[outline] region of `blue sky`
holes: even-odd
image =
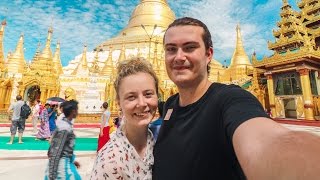
[[[59,40],[61,44],[61,59],[63,66],[67,65],[69,61],[73,59],[83,51],[83,44],[87,44],[89,50],[92,50],[95,46],[108,39],[116,35],[120,30],[126,26],[133,10],[140,0],[60,0],[54,1],[50,0],[0,0],[0,20],[7,19],[7,25],[5,29],[4,43],[5,55],[10,51],[14,51],[20,34],[24,33],[25,60],[31,60],[36,50],[38,42],[41,41],[41,49],[43,49],[49,25],[53,24],[54,31],[52,45],[52,49],[54,53],[56,42]],[[235,30],[237,23],[240,23],[245,48],[249,57],[255,50],[259,58],[273,54],[267,47],[267,40],[274,41],[272,34],[272,29],[276,28],[276,23],[280,18],[279,14],[282,4],[282,0],[172,0],[167,0],[177,17],[188,16],[195,17],[206,23],[212,33],[215,51],[214,58],[222,62],[225,60],[229,63],[235,46],[236,35]],[[296,9],[296,0],[289,0],[289,3]]]

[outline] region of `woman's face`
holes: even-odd
[[[156,91],[155,82],[154,78],[149,74],[141,72],[133,75],[130,75],[122,79],[120,83],[118,95],[119,95],[118,103],[121,108],[126,121],[126,125],[138,128],[141,127],[145,128],[150,122],[153,118],[156,112],[158,104],[158,99]]]

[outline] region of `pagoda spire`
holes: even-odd
[[[97,49],[96,48],[94,59],[92,63],[92,65],[90,69],[90,72],[95,73],[99,73],[100,69],[100,68],[98,64],[99,60],[99,49],[101,48]]]
[[[7,63],[8,68],[8,72],[17,73],[23,73],[24,69],[26,65],[26,63],[24,57],[24,46],[23,48],[24,40],[24,36],[25,35],[21,34],[16,48],[15,52],[9,56],[8,61],[8,65]]]
[[[3,70],[5,66],[4,56],[3,43],[4,31],[6,24],[6,20],[3,20],[1,24],[0,35],[0,72],[3,71]]]
[[[231,60],[230,68],[233,67],[240,65],[250,65],[251,67],[251,64],[243,46],[242,38],[241,34],[240,25],[238,24],[236,28],[237,35],[236,46],[235,50],[233,54],[233,56]]]
[[[125,45],[123,42],[122,46],[118,61],[119,62],[120,62],[126,59],[125,50]]]
[[[89,71],[87,63],[87,59],[86,55],[87,51],[87,47],[85,44],[84,47],[82,55],[80,62],[77,67],[72,74],[73,75],[78,75],[87,76],[89,75]]]
[[[48,73],[52,73],[56,71],[55,70],[53,66],[52,54],[51,49],[51,40],[53,31],[51,26],[50,28],[49,26],[48,34],[45,46],[42,52],[41,53],[37,51],[33,59],[33,61],[31,65],[31,70],[44,72]]]
[[[54,29],[50,26],[48,30],[48,34],[46,42],[45,47],[41,55],[42,58],[45,58],[52,59],[51,42],[52,36],[53,30]]]
[[[60,42],[57,42],[56,48],[53,58],[53,68],[56,72],[58,75],[62,74],[63,71],[62,68],[60,56]]]
[[[112,52],[112,47],[110,46],[109,50],[109,54],[107,59],[104,64],[104,66],[100,74],[103,75],[107,76],[111,76],[112,74],[112,72],[114,68],[113,63],[112,56],[113,50]]]

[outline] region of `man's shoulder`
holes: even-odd
[[[165,103],[165,107],[172,107],[174,104],[174,102],[177,102],[175,101],[179,99],[179,95],[177,92],[177,94],[170,96]]]
[[[232,91],[234,93],[240,91],[240,92],[242,91],[246,91],[240,87],[240,86],[232,84],[225,84],[217,83],[213,83],[211,87],[210,88],[210,95],[218,95],[220,97],[225,97],[225,95],[227,95]]]
[[[18,101],[14,103],[13,102],[13,106],[21,106],[25,104],[25,102],[23,101]]]

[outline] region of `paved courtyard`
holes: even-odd
[[[38,180],[43,179],[46,166],[48,162],[46,155],[47,151],[39,150],[8,150],[0,149],[0,179],[3,180],[15,179],[20,180]],[[81,165],[79,172],[83,179],[85,180],[89,179],[94,160],[96,155],[95,151],[76,151],[77,159]],[[99,128],[75,128],[75,132],[78,137],[84,137],[95,138],[98,136]],[[320,136],[320,127],[289,125],[286,124],[285,126],[291,129],[302,131],[307,131],[313,133]],[[9,127],[0,127],[0,136],[9,136]],[[25,136],[32,136],[32,132],[30,127],[26,127]],[[1,143],[7,143],[5,142],[0,142]]]

